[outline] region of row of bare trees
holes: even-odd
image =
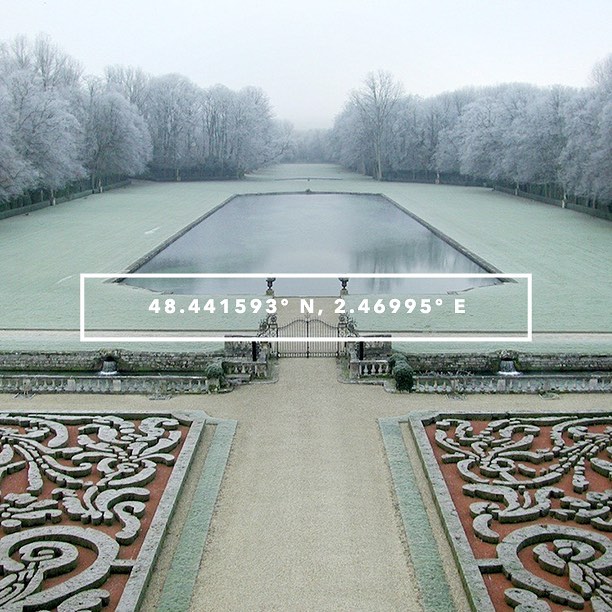
[[[262,90],[252,86],[234,92],[221,84],[203,89],[177,73],[154,78],[137,68],[117,66],[107,68],[103,77],[86,76],[80,63],[62,51],[48,37],[41,35],[33,41],[20,37],[0,45],[0,203],[40,192],[53,199],[57,192],[74,182],[88,183],[92,189],[99,189],[108,177],[144,175],[162,179],[238,177],[282,154],[289,141],[291,128],[273,119],[270,103]]]
[[[569,193],[604,202],[612,201],[612,55],[594,68],[592,86],[582,89],[511,84],[482,88],[468,88],[425,99],[404,93],[401,85],[386,72],[372,73],[365,80],[362,87],[351,94],[328,137],[326,156],[348,167],[378,179],[439,180],[441,175],[452,181],[493,182],[523,189],[534,189],[542,195],[563,198]]]
[[[221,84],[202,89],[180,74],[153,77],[134,67],[114,66],[107,68],[103,77],[85,76],[81,65],[43,35],[32,41],[22,37],[0,45],[0,204],[38,191],[53,199],[57,191],[79,180],[98,190],[109,177],[143,175],[164,180],[240,177],[248,171],[275,160],[334,161],[378,179],[435,180],[458,182],[492,182],[563,199],[568,193],[585,197],[592,202],[612,201],[612,55],[594,68],[592,86],[581,89],[510,84],[484,88],[468,88],[425,99],[404,93],[402,86],[386,72],[371,73],[360,88],[352,93],[332,129],[293,136],[290,124],[274,121],[269,100],[262,90],[251,86],[234,92]]]

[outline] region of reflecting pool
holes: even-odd
[[[486,273],[481,266],[446,242],[385,198],[373,195],[300,193],[237,196],[193,227],[133,272],[148,273]],[[417,294],[461,291],[477,286],[494,284],[496,279],[351,279],[348,286],[350,294]],[[266,286],[265,280],[241,279],[132,279],[126,283],[155,290],[183,294],[241,294],[264,293]],[[340,282],[332,279],[278,279],[274,285],[275,295],[338,295]]]

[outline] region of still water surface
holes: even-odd
[[[446,273],[481,273],[486,271],[384,198],[373,195],[329,194],[284,194],[236,197],[183,235],[135,271],[145,273]],[[350,294],[368,294],[407,295],[466,290],[476,286],[494,284],[491,279],[350,279],[349,287]],[[266,287],[265,280],[239,279],[127,279],[129,284],[178,294],[223,295],[263,293]],[[332,279],[278,279],[274,285],[276,295],[338,295],[340,282]]]

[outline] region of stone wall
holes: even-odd
[[[0,372],[25,372],[42,371],[46,372],[67,371],[99,371],[105,354],[98,351],[94,352],[76,351],[78,352],[0,352]]]
[[[222,357],[222,353],[141,352],[122,350],[99,351],[51,352],[0,352],[0,372],[99,372],[105,358],[109,357],[116,361],[119,371],[126,373],[153,372],[201,372],[212,359]],[[408,364],[418,373],[433,372],[455,372],[492,373],[498,371],[501,357],[514,360],[517,370],[524,372],[536,372],[541,371],[556,372],[591,371],[612,372],[612,355],[553,354],[543,355],[514,352],[495,352],[486,354],[433,354],[407,355]],[[376,350],[365,356],[371,359],[382,359]]]
[[[119,370],[128,373],[159,371],[169,372],[192,371],[201,371],[216,356],[222,354],[202,353],[144,352],[137,352],[121,350],[105,351],[47,352],[9,352],[0,353],[0,372],[96,372],[100,370],[104,359],[108,357],[116,361]]]
[[[560,354],[552,356],[546,355],[519,354],[515,360],[517,370],[527,372],[552,370],[561,372],[580,371],[612,371],[612,355],[568,354]]]
[[[535,354],[515,352],[496,352],[487,354],[443,354],[413,355],[407,354],[407,361],[415,372],[454,372],[458,371],[478,373],[483,372],[498,372],[501,358],[514,360],[516,369],[522,372],[536,372],[540,371],[555,372],[590,371],[612,371],[612,355],[568,354]]]

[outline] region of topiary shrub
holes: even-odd
[[[204,377],[205,375],[209,386],[212,389],[216,389],[222,386],[225,379],[225,373],[221,364],[216,362],[214,363],[209,363],[204,370]]]
[[[396,384],[396,389],[399,391],[405,391],[412,392],[414,385],[414,372],[406,362],[396,361],[396,365],[393,369],[393,374]]]
[[[218,379],[220,380],[224,378],[224,371],[222,365],[219,363],[213,362],[215,363],[208,364],[205,369],[204,374],[207,379]]]
[[[389,357],[388,361],[389,365],[392,371],[394,369],[397,363],[405,363],[407,366],[407,359],[405,355],[401,353],[394,353]]]

